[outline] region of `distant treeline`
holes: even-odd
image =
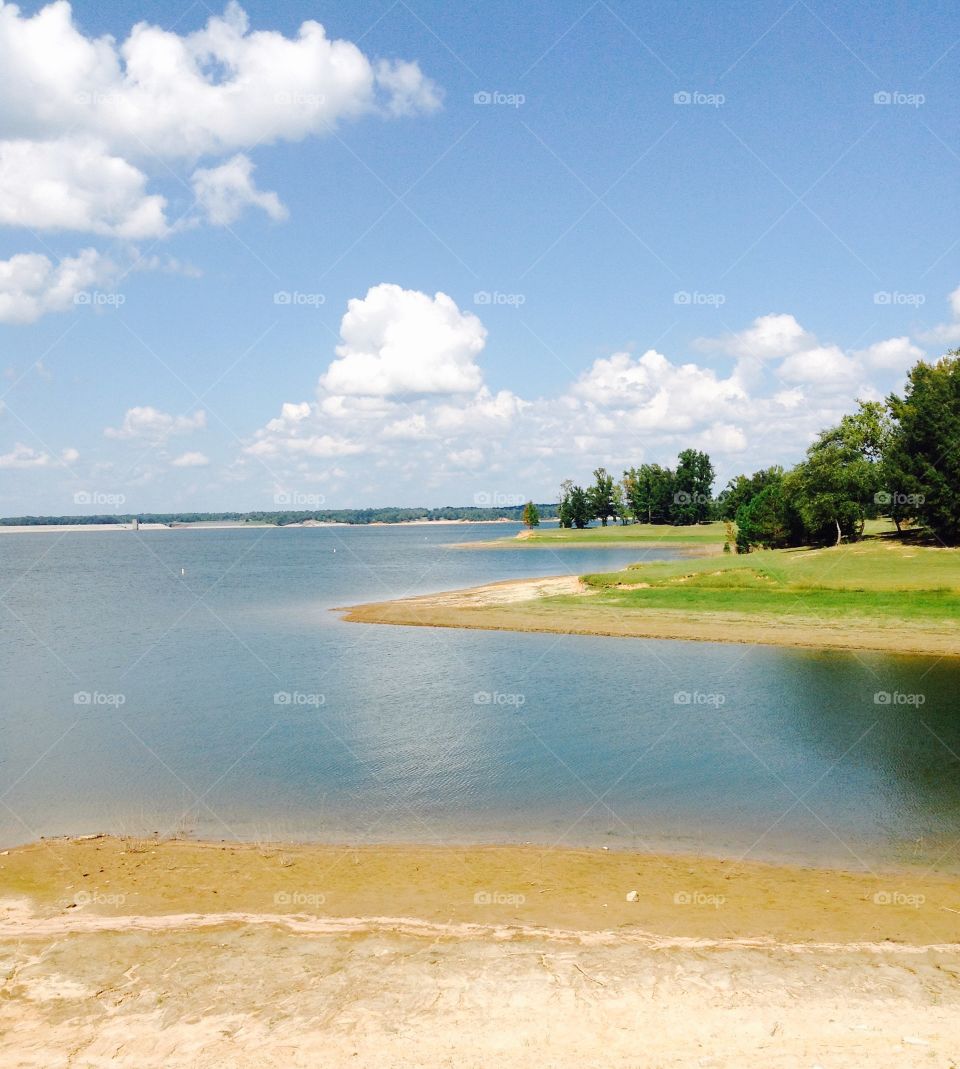
[[[904,396],[892,394],[884,401],[859,401],[857,410],[821,432],[810,445],[803,460],[788,471],[777,465],[732,478],[718,496],[713,498],[714,469],[708,455],[693,448],[681,451],[675,469],[648,463],[626,470],[618,482],[603,468],[595,469],[593,483],[582,487],[568,480],[561,485],[560,526],[582,528],[595,520],[683,525],[722,520],[728,523],[728,547],[734,542],[738,551],[854,541],[862,536],[866,520],[886,516],[900,529],[910,527],[923,529],[942,545],[960,545],[960,350],[955,350],[935,363],[920,361],[908,373]]]
[[[291,511],[152,513],[70,516],[28,516],[0,518],[0,526],[32,526],[129,524],[135,519],[145,524],[182,524],[206,522],[231,522],[284,525],[310,521],[365,525],[373,523],[395,523],[423,520],[451,520],[484,521],[504,519],[520,522],[524,504],[502,507],[479,507],[405,508],[393,507],[362,509]],[[541,517],[556,517],[558,505],[542,504],[537,506]]]

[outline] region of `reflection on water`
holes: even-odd
[[[342,624],[330,606],[512,577],[615,568],[640,555],[632,550],[518,550],[466,552],[445,547],[452,541],[490,538],[491,527],[270,530],[0,536],[0,582],[7,593],[0,625],[0,842],[89,830],[168,831],[182,823],[205,837],[447,841],[529,841],[681,849],[858,866],[909,860],[959,870],[955,840],[960,831],[960,669],[952,662],[871,654],[815,653],[759,647]]]

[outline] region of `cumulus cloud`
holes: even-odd
[[[210,462],[208,457],[201,452],[195,451],[188,451],[178,456],[171,461],[171,466],[179,468],[191,468],[207,466]]]
[[[908,337],[902,336],[884,340],[873,344],[865,349],[857,352],[856,356],[871,368],[894,370],[904,372],[925,356],[924,350],[912,343]]]
[[[765,360],[785,357],[813,343],[813,337],[798,323],[794,316],[787,314],[768,314],[755,319],[748,329],[717,339],[699,339],[699,348],[718,349],[735,357]]]
[[[133,239],[163,237],[168,230],[165,214],[165,200],[162,196],[145,194],[146,176],[122,158],[109,154],[99,142],[66,137],[62,140],[37,142],[24,139],[0,141],[0,225],[25,227],[37,230],[68,230]]]
[[[289,38],[275,31],[251,31],[246,13],[234,0],[196,32],[184,35],[142,22],[135,25],[125,41],[87,36],[74,24],[70,3],[58,0],[28,17],[14,4],[0,2],[0,136],[63,136],[84,133],[125,148],[127,154],[191,158],[206,154],[219,155],[245,147],[282,140],[295,141],[324,132],[339,121],[371,112],[399,114],[434,110],[439,104],[439,91],[414,62],[372,62],[353,42],[329,39],[323,26],[309,19]]]
[[[947,296],[952,315],[951,321],[940,324],[921,334],[921,339],[930,343],[945,346],[954,346],[960,343],[960,286],[959,286]]]
[[[253,179],[254,165],[247,155],[239,154],[217,167],[196,169],[192,177],[192,186],[196,200],[207,220],[214,225],[229,225],[235,222],[249,206],[260,207],[272,220],[281,221],[287,218],[287,211],[280,201],[276,193],[258,190]]]
[[[119,428],[107,427],[103,434],[110,439],[139,440],[153,444],[161,444],[173,436],[187,434],[206,428],[206,414],[202,409],[190,416],[173,416],[149,406],[141,406],[128,409]]]
[[[39,451],[30,447],[23,443],[17,442],[9,452],[0,455],[0,469],[33,469],[67,465],[79,459],[79,452],[73,448],[64,449],[58,458],[45,451]]]
[[[804,349],[787,357],[779,367],[778,374],[784,381],[824,385],[854,382],[862,373],[861,365],[855,358],[848,355],[835,344]]]
[[[128,240],[159,239],[171,233],[165,197],[147,191],[149,168],[166,175],[179,166],[193,167],[192,183],[198,207],[181,226],[203,220],[216,225],[231,225],[247,207],[259,208],[278,221],[288,215],[277,194],[256,188],[251,160],[237,149],[327,134],[342,121],[374,113],[388,118],[431,112],[440,105],[440,91],[412,60],[371,59],[350,41],[329,39],[321,24],[307,19],[293,36],[251,29],[245,11],[233,0],[196,32],[182,34],[140,21],[124,40],[86,35],[76,26],[69,2],[56,0],[28,16],[17,5],[0,0],[0,224],[37,230],[73,231]],[[7,321],[31,321],[52,308],[15,297]],[[215,158],[211,166],[195,167],[203,156]]]
[[[23,324],[33,323],[45,313],[66,311],[75,305],[77,297],[89,289],[107,285],[114,274],[115,268],[111,261],[89,247],[73,258],[64,258],[56,264],[45,255],[33,253],[15,255],[7,261],[0,261],[0,323]]]
[[[451,298],[442,292],[433,296],[387,283],[372,287],[364,298],[350,300],[341,324],[342,343],[336,347],[337,357],[321,380],[322,387],[331,394],[387,397],[476,392],[483,378],[475,360],[484,347],[487,332],[477,316],[460,310]]]

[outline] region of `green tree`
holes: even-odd
[[[557,511],[558,522],[561,528],[570,529],[573,525],[572,518],[570,512],[570,507],[569,500],[573,485],[571,480],[564,480],[561,484],[561,488],[560,499]]]
[[[807,451],[806,459],[784,478],[784,489],[788,499],[799,515],[809,539],[820,544],[840,543],[842,539],[856,540],[861,536],[865,519],[876,511],[885,475],[881,461],[889,428],[880,402],[861,403],[857,413],[843,417],[838,425],[823,431]]]
[[[718,496],[715,503],[715,511],[718,519],[733,520],[742,506],[747,504],[769,485],[781,483],[783,475],[783,468],[776,465],[769,468],[760,470],[749,476],[741,474],[730,480]]]
[[[736,516],[737,533],[736,546],[738,553],[748,552],[754,546],[765,548],[781,548],[796,544],[802,539],[803,529],[801,520],[789,502],[782,479],[769,484],[749,501],[741,505]]]
[[[614,480],[602,466],[594,471],[594,483],[587,491],[593,516],[600,519],[602,525],[606,526],[610,517],[616,515],[614,496]]]
[[[933,365],[920,361],[909,373],[904,397],[890,396],[888,404],[895,423],[884,451],[883,464],[885,492],[889,497],[890,514],[899,522],[910,517],[927,527],[942,541],[950,545],[960,543],[960,350],[954,350]]]
[[[524,525],[528,528],[538,527],[540,523],[540,519],[539,512],[532,500],[527,502],[523,509],[521,518]]]
[[[623,485],[626,506],[637,522],[649,524],[665,524],[670,522],[670,514],[674,489],[674,476],[671,470],[656,464],[644,464],[639,467],[629,469],[623,473]]]
[[[568,504],[569,516],[572,526],[578,529],[582,529],[588,526],[594,515],[593,505],[590,499],[589,492],[578,486],[572,486],[568,498]]]
[[[706,453],[693,449],[685,449],[678,456],[678,464],[674,478],[673,507],[671,511],[671,519],[674,524],[686,525],[704,522],[710,518],[712,502],[712,487],[715,476],[715,472],[709,457]]]

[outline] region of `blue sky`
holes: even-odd
[[[409,3],[204,5],[80,3],[0,5],[0,225],[0,514],[271,508],[282,496],[312,505],[468,504],[485,495],[553,500],[560,479],[647,460],[667,462],[688,443],[708,450],[722,476],[798,458],[813,434],[856,402],[900,387],[908,366],[960,342],[957,196],[959,12],[944,2],[909,11],[897,4],[704,3],[683,7],[598,2],[550,5]]]

